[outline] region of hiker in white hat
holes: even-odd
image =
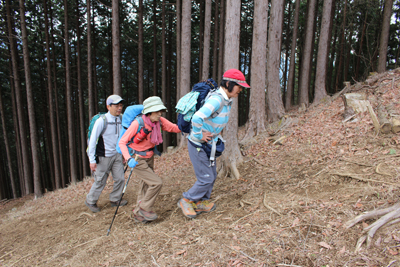
[[[106,184],[106,181],[111,171],[114,182],[113,189],[109,197],[112,207],[117,206],[121,196],[125,180],[124,175],[124,169],[122,156],[116,150],[116,146],[121,128],[121,124],[122,118],[121,114],[123,107],[123,99],[118,95],[110,95],[106,101],[108,112],[105,114],[98,115],[90,134],[87,153],[90,161],[90,168],[93,173],[94,178],[94,182],[85,200],[85,205],[93,212],[99,212],[100,209],[97,204],[98,199]],[[127,204],[127,200],[121,200],[120,206],[123,206]]]
[[[161,190],[163,182],[161,178],[153,171],[154,167],[154,148],[163,142],[161,130],[176,133],[180,133],[179,127],[162,116],[162,112],[167,110],[160,98],[156,96],[152,96],[143,101],[143,109],[141,117],[144,123],[144,127],[138,132],[139,128],[139,121],[135,119],[121,138],[119,144],[122,153],[128,164],[139,179],[138,201],[133,213],[134,221],[146,223],[157,219],[157,215],[153,210],[154,203]],[[129,154],[129,149],[133,150],[134,155]],[[134,160],[137,154],[138,160]]]
[[[237,98],[243,87],[251,88],[246,82],[245,77],[242,72],[236,69],[230,69],[224,73],[219,88],[207,98],[203,106],[193,115],[191,123],[192,127],[188,139],[188,151],[195,173],[197,179],[193,186],[187,191],[183,193],[182,197],[177,204],[185,216],[190,218],[194,218],[199,214],[213,211],[216,207],[215,203],[210,202],[211,193],[217,176],[215,158],[219,156],[224,149],[224,141],[220,135],[229,120],[232,98]]]

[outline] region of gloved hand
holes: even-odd
[[[134,168],[138,163],[135,159],[131,158],[130,158],[127,163],[130,168]]]

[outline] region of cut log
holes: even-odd
[[[345,95],[341,95],[341,97],[344,103],[344,111],[342,115],[345,122],[351,118],[356,114],[352,106],[348,105],[347,99],[346,99]]]
[[[356,114],[357,113],[364,112],[368,110],[366,106],[370,104],[368,100],[367,101],[367,96],[365,93],[359,92],[361,93],[348,93],[344,94],[345,107],[348,106],[352,107],[352,108]]]
[[[381,133],[386,134],[388,134],[392,129],[392,125],[389,120],[388,117],[387,111],[386,110],[383,106],[379,106],[377,109],[377,115],[380,127],[380,129]]]
[[[377,117],[371,105],[368,105],[367,107],[369,112],[375,128],[376,132],[379,133],[380,129],[380,125]]]
[[[391,129],[393,133],[397,133],[400,132],[400,120],[398,118],[392,117],[391,124],[392,122],[392,129]]]

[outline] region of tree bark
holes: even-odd
[[[219,39],[219,46],[218,65],[218,70],[217,75],[218,79],[221,79],[224,69],[223,71],[224,65],[224,44],[225,24],[225,4],[226,0],[221,0],[220,16]]]
[[[310,64],[312,55],[313,29],[314,29],[313,25],[314,21],[316,4],[316,0],[309,0],[309,11],[307,16],[307,20],[305,38],[304,50],[301,67],[300,74],[301,78],[299,88],[299,94],[300,104],[304,103],[305,105],[309,105],[309,94],[308,92],[310,84],[310,76],[311,68]]]
[[[162,93],[162,99],[165,104],[169,102],[166,98],[166,90],[167,92],[166,83],[167,66],[166,57],[166,23],[165,18],[166,14],[165,9],[165,1],[163,1],[162,4],[162,89],[161,87]],[[163,130],[163,152],[167,152],[167,148],[168,144],[167,139],[167,132]],[[167,112],[163,112],[163,117],[165,117]]]
[[[182,29],[181,38],[181,70],[180,93],[180,97],[184,96],[184,95],[190,91],[190,87],[191,83],[190,78],[191,53],[191,1],[182,1],[182,10],[181,31]],[[180,138],[180,142],[179,146],[181,147],[186,145],[186,138]]]
[[[212,67],[212,75],[211,77],[216,80],[217,80],[218,60],[217,61],[218,55],[218,46],[219,40],[218,36],[219,22],[219,15],[218,17],[219,11],[219,0],[216,0],[215,3],[214,23],[213,45],[213,53],[212,62],[213,60]]]
[[[121,65],[121,61],[120,38],[120,33],[119,10],[119,0],[112,0],[112,45],[113,79],[113,93],[122,97]]]
[[[27,98],[28,109],[29,123],[30,133],[31,147],[33,166],[33,174],[34,188],[35,198],[39,198],[43,196],[42,190],[42,186],[40,178],[41,171],[40,170],[40,164],[38,142],[36,121],[35,114],[33,94],[30,67],[30,63],[28,45],[28,41],[26,25],[25,16],[25,5],[24,0],[19,0],[20,6],[21,27],[23,46],[24,65],[25,73],[25,78]]]
[[[70,181],[74,184],[76,184],[78,180],[77,178],[76,159],[76,152],[75,147],[76,147],[74,139],[74,119],[72,103],[72,95],[70,69],[70,55],[69,46],[68,23],[68,9],[67,0],[64,0],[64,15],[65,19],[64,28],[65,55],[65,73],[66,99],[67,115],[68,135],[69,157],[70,163],[69,161],[70,169]]]
[[[23,194],[26,195],[30,194],[32,191],[32,176],[30,159],[29,155],[28,136],[26,133],[25,116],[23,110],[24,105],[22,100],[21,91],[21,86],[20,77],[18,69],[18,53],[17,48],[14,37],[12,24],[11,22],[11,15],[10,0],[6,0],[7,17],[10,18],[7,21],[10,46],[11,54],[12,67],[14,78],[14,84],[16,101],[18,117],[18,123],[20,135],[22,158],[22,163],[20,162],[23,166],[23,172],[24,190]]]
[[[267,103],[268,121],[272,122],[279,120],[283,116],[285,112],[282,99],[280,82],[279,75],[280,63],[281,55],[282,31],[283,15],[284,5],[284,1],[273,1],[271,7],[271,14],[269,31],[268,36],[268,48],[267,71]]]
[[[342,25],[341,34],[339,41],[340,49],[338,57],[339,57],[338,64],[336,68],[335,66],[336,71],[335,86],[335,91],[336,93],[339,89],[339,85],[341,84],[342,70],[343,61],[344,49],[345,38],[346,20],[347,0],[345,0],[344,4],[343,19]]]
[[[63,146],[64,142],[63,138],[61,134],[61,123],[60,116],[59,112],[60,110],[58,102],[58,94],[59,96],[57,85],[57,71],[56,64],[55,53],[52,53],[52,73],[54,78],[52,82],[53,82],[54,94],[54,99],[56,124],[58,143],[58,151],[59,155],[60,167],[61,187],[65,187],[67,171],[66,173],[65,169],[65,164]],[[50,36],[51,48],[52,51],[56,51],[55,48],[54,41],[55,35],[52,11],[51,5],[51,1],[49,1],[49,9],[48,7],[50,18],[50,26],[51,32]]]
[[[157,96],[158,95],[157,80],[158,69],[157,64],[157,15],[156,10],[157,4],[157,0],[153,0],[153,96]]]
[[[12,62],[10,42],[8,44],[9,56],[8,54],[9,60],[9,78],[11,102],[12,117],[13,123],[15,142],[15,147],[17,159],[17,167],[16,171],[17,177],[19,180],[19,187],[23,193],[24,181],[23,168],[22,164],[18,164],[20,162],[22,162],[22,157],[20,137],[20,132],[18,126],[18,119],[17,115],[18,113],[16,105],[15,94],[13,75],[13,67]],[[12,17],[6,15],[6,22],[8,26],[8,20],[12,20]],[[10,36],[9,30],[7,26],[6,33],[6,37]],[[17,197],[17,189],[15,186],[15,192],[14,196]],[[8,7],[6,7],[5,12],[8,13]]]
[[[206,0],[202,1],[200,1],[199,16],[199,51],[198,62],[199,60],[198,69],[198,80],[201,81],[202,79],[203,56],[203,52],[204,32],[204,21],[205,23],[204,17],[204,13],[206,12],[203,12],[204,8],[204,4]]]
[[[329,50],[330,46],[330,40],[329,38],[331,29],[332,29],[330,24],[332,20],[331,21],[332,9],[332,0],[325,0],[323,6],[323,12],[321,26],[319,43],[316,70],[315,87],[315,91],[314,102],[318,102],[322,99],[327,96],[326,85],[327,63]]]
[[[143,65],[143,0],[139,0],[138,21],[139,26],[138,31],[138,39],[139,37],[138,44],[138,98],[139,104],[143,103],[144,97],[144,89],[143,82],[144,84]]]
[[[200,80],[205,80],[209,78],[209,67],[210,43],[211,35],[210,37],[211,31],[211,4],[212,6],[211,0],[206,0],[205,5],[204,27],[203,55],[202,66],[202,79]]]
[[[13,171],[12,164],[10,149],[9,141],[8,141],[6,125],[4,111],[2,95],[1,91],[2,91],[0,86],[0,111],[3,134],[5,147],[6,151],[7,161],[8,168],[12,193],[14,199],[17,198],[17,193],[16,186],[15,184]]]
[[[181,4],[181,0],[176,0],[176,9],[177,15],[176,13],[177,18],[176,27],[176,59],[177,63],[176,80],[176,99],[179,99],[181,96],[180,90],[181,76],[181,49],[182,33],[181,29],[182,23],[182,15],[181,10],[182,6]]]
[[[58,138],[56,128],[56,123],[54,115],[55,113],[53,102],[53,92],[52,75],[50,58],[50,42],[48,22],[48,15],[47,0],[44,0],[44,8],[45,28],[46,50],[47,77],[48,93],[49,116],[50,124],[51,138],[52,146],[52,150],[50,154],[53,160],[54,166],[54,177],[56,190],[57,189],[61,188],[60,166],[59,155],[58,142]]]
[[[385,0],[383,15],[382,29],[380,37],[379,50],[379,56],[377,72],[381,73],[385,71],[386,71],[387,51],[389,37],[390,23],[392,11],[393,4],[393,0]]]
[[[252,86],[250,90],[250,109],[248,122],[245,136],[243,139],[244,143],[248,139],[264,131],[265,129],[265,100],[266,78],[267,37],[268,19],[264,14],[268,14],[268,0],[254,0],[254,11],[252,51],[251,82]]]
[[[87,24],[86,22],[87,28],[87,61],[88,83],[88,104],[89,118],[92,118],[95,114],[95,102],[93,88],[93,71],[92,50],[92,40],[91,9],[90,0],[87,0]]]
[[[86,137],[86,127],[85,125],[86,119],[84,107],[84,98],[81,77],[81,40],[80,42],[81,34],[80,30],[79,9],[79,0],[76,1],[77,15],[77,19],[76,23],[77,31],[77,85],[78,93],[79,101],[78,99],[79,107],[78,105],[79,111],[80,129],[80,139],[81,141],[80,148],[83,176],[87,176],[90,175],[90,171],[88,161],[86,154],[86,148],[87,144]]]
[[[240,42],[239,38],[240,28],[240,17],[241,5],[240,1],[231,0],[227,0],[226,5],[225,40],[224,38],[224,71],[233,68],[239,69],[239,48]],[[233,101],[231,108],[229,121],[224,130],[223,136],[226,141],[225,150],[222,156],[222,166],[223,173],[230,173],[233,178],[240,179],[240,174],[237,168],[237,164],[240,164],[243,160],[242,154],[241,154],[238,142],[238,100],[236,97]]]
[[[288,84],[286,94],[286,98],[285,102],[287,111],[292,105],[293,94],[294,90],[295,65],[296,59],[296,45],[297,41],[298,23],[299,18],[300,0],[296,0],[294,14],[294,19],[293,30],[291,47],[290,64],[289,69]]]

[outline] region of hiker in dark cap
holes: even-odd
[[[183,193],[183,196],[177,204],[181,208],[184,215],[190,218],[195,218],[198,214],[215,210],[217,204],[209,202],[214,184],[217,176],[215,158],[222,153],[224,146],[224,141],[220,134],[228,122],[231,108],[232,98],[238,97],[243,87],[251,88],[246,82],[245,77],[242,72],[236,69],[230,69],[224,73],[220,86],[217,90],[207,97],[204,105],[192,116],[192,128],[188,137],[188,151],[195,173],[197,180],[189,190]],[[221,111],[221,104],[223,107]]]
[[[154,150],[155,146],[163,142],[161,130],[169,132],[180,133],[179,127],[161,116],[166,109],[161,99],[157,96],[153,96],[144,100],[142,115],[138,115],[143,119],[144,124],[143,128],[139,130],[139,120],[134,120],[119,141],[119,146],[123,155],[127,162],[139,179],[139,185],[137,205],[133,211],[133,216],[135,221],[144,223],[156,220],[158,216],[153,210],[154,203],[161,190],[163,183],[162,179],[153,171],[154,167]],[[138,161],[135,160],[136,155],[138,155]],[[129,150],[133,151],[131,156]]]
[[[117,95],[112,95],[107,98],[106,103],[108,111],[106,114],[99,116],[94,125],[89,140],[87,153],[90,161],[90,168],[93,173],[94,178],[94,182],[86,198],[85,203],[92,212],[99,212],[100,209],[97,204],[98,199],[106,184],[107,179],[111,170],[114,182],[112,191],[109,196],[111,206],[117,206],[121,196],[125,180],[124,173],[123,158],[116,150],[116,146],[121,128],[121,114],[123,106],[123,99]],[[127,200],[121,200],[120,206],[123,206],[127,204]]]

